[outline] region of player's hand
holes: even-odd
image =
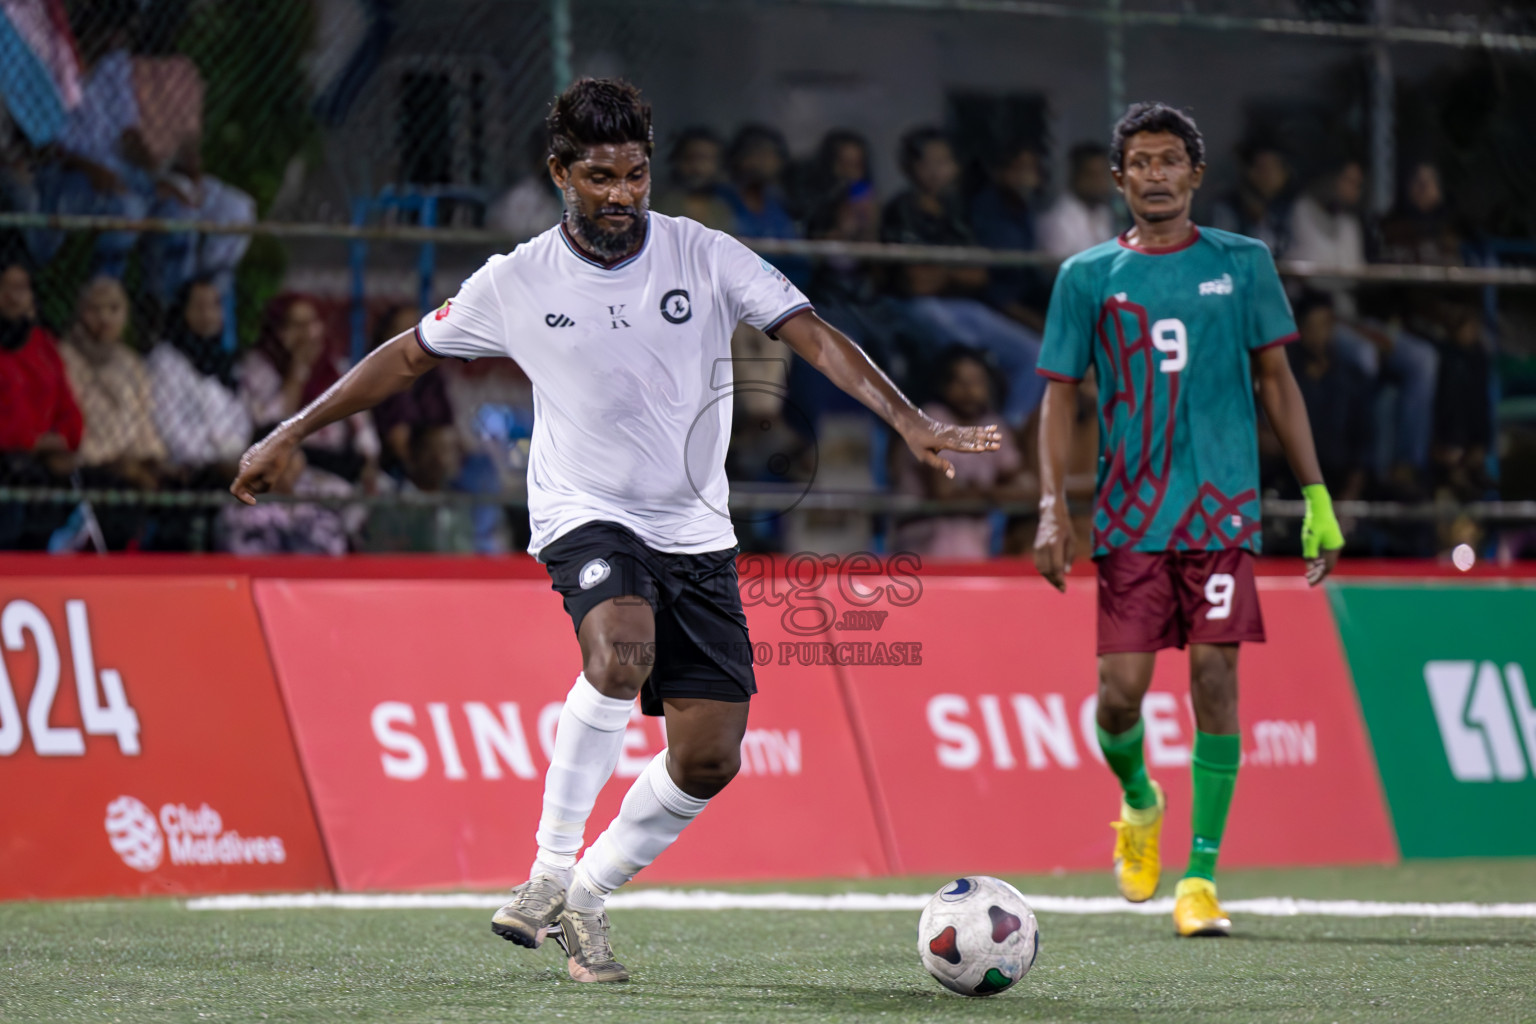
[[[1318,558],[1307,561],[1305,575],[1309,585],[1315,586],[1323,581],[1336,567],[1340,553],[1340,549],[1324,549]]]
[[[1344,539],[1326,488],[1323,484],[1312,484],[1302,488],[1306,504],[1301,533],[1303,555],[1307,562],[1306,578],[1310,586],[1316,586],[1332,572],[1335,567],[1344,544]]]
[[[1065,508],[1054,502],[1042,503],[1034,546],[1034,558],[1037,571],[1059,591],[1064,593],[1067,588],[1066,576],[1075,556],[1075,537]]]
[[[229,490],[241,501],[248,505],[256,505],[256,495],[268,492],[282,476],[298,444],[279,428],[248,449],[241,458],[237,475]]]
[[[937,453],[942,450],[969,452],[995,451],[1001,447],[1002,434],[998,425],[974,426],[959,426],[938,421],[920,412],[916,418],[900,428],[903,438],[916,458],[923,464],[942,471],[948,479],[954,477],[954,465]]]

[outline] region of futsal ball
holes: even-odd
[[[919,925],[918,948],[923,965],[942,986],[964,996],[990,996],[1006,990],[1023,978],[1033,965],[1039,950],[1039,929],[1033,912],[1020,891],[1002,880],[986,876],[956,878],[933,896],[923,911]]]

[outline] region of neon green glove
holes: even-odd
[[[1315,484],[1301,488],[1306,505],[1301,534],[1303,555],[1308,560],[1318,558],[1320,550],[1336,550],[1345,547],[1343,535],[1332,507],[1331,499],[1325,485]]]

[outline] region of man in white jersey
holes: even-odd
[[[939,450],[984,451],[999,448],[998,428],[943,425],[920,413],[851,341],[816,316],[798,288],[740,243],[693,221],[649,213],[651,109],[627,82],[583,79],[556,99],[548,118],[550,174],[566,198],[564,222],[486,264],[442,307],[368,356],[327,392],[247,452],[231,491],[248,504],[270,487],[305,437],[324,425],[382,402],[449,357],[510,356],[534,383],[535,419],[528,475],[532,554],[545,564],[575,626],[583,663],[559,718],[530,878],[492,919],[494,932],[531,949],[551,933],[569,955],[568,971],[576,981],[625,981],[629,972],[612,956],[604,899],[662,853],[736,773],[755,680],[735,567],[736,540],[728,517],[724,463],[731,424],[729,337],[741,320],[772,334],[897,429],[919,460],[953,474]],[[635,698],[647,714],[665,716],[668,745],[632,783],[617,817],[580,858],[586,820],[617,762]],[[648,657],[620,657],[620,651],[654,652]]]

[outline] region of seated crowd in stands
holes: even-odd
[[[146,491],[223,491],[244,449],[333,383],[347,367],[319,299],[286,293],[268,304],[257,344],[240,356],[225,344],[224,309],[215,280],[196,276],[179,290],[160,338],[137,336],[128,296],[118,279],[100,274],[85,283],[68,326],[58,335],[39,319],[31,271],[25,259],[13,256],[0,264],[0,473],[8,486]],[[487,360],[471,365],[449,365],[370,413],[361,414],[312,435],[276,493],[333,498],[446,491],[496,495],[517,482],[531,432],[532,386],[510,360]],[[239,553],[343,553],[349,550],[503,552],[514,549],[521,531],[495,504],[434,505],[404,502],[385,511],[278,501],[215,509],[136,502],[93,502],[89,514],[68,504],[0,503],[0,549],[74,550],[90,545],[93,532],[111,550],[225,549]],[[410,329],[418,314],[399,306],[379,317],[380,340]]]
[[[250,195],[204,171],[201,159],[205,82],[188,56],[171,52],[174,22],[164,19],[145,25],[136,0],[96,0],[84,18],[77,41],[63,22],[31,25],[32,30],[56,34],[54,44],[64,53],[79,52],[60,72],[79,88],[78,102],[63,110],[55,124],[41,99],[53,87],[29,89],[16,80],[6,98],[13,106],[1,117],[0,208],[36,213],[186,220],[241,225],[256,220],[256,203]],[[250,244],[248,234],[147,233],[122,230],[97,233],[91,256],[91,273],[121,280],[135,251],[139,256],[140,284],[134,300],[153,332],[176,294],[194,277],[205,276],[217,287],[222,301],[231,302],[235,269]],[[33,263],[44,266],[60,251],[66,237],[62,230],[39,228],[23,233]],[[34,72],[23,61],[12,70],[18,77]]]
[[[0,466],[7,484],[168,490],[222,487],[244,447],[320,394],[346,371],[340,303],[286,293],[267,305],[254,344],[241,351],[232,326],[233,276],[246,236],[188,237],[101,233],[73,317],[57,336],[39,318],[31,276],[59,248],[56,234],[30,231],[5,261],[0,283]],[[1086,141],[1070,148],[1063,186],[1050,195],[1042,151],[1021,140],[969,159],[942,129],[919,126],[903,135],[896,156],[903,181],[878,188],[868,141],[850,129],[830,131],[808,160],[797,161],[775,128],[750,123],[728,140],[695,126],[659,149],[653,207],[746,237],[1045,252],[1058,259],[1113,238],[1123,227],[1105,147]],[[487,499],[520,478],[531,424],[530,385],[509,362],[446,365],[382,406],[316,433],[278,490],[287,495],[400,495],[390,508],[281,502],[202,513],[191,505],[160,513],[133,506],[93,509],[108,547],[216,547],[243,552],[377,550],[515,551],[524,528]],[[1391,288],[1313,277],[1292,294],[1302,337],[1289,354],[1319,438],[1325,473],[1336,497],[1420,500],[1446,494],[1464,502],[1492,496],[1491,355],[1481,310],[1455,291]],[[884,466],[874,444],[861,449],[873,483],[913,496],[1034,500],[1034,417],[1045,387],[1035,368],[1053,273],[1048,267],[931,262],[883,263],[773,255],[767,258],[809,294],[821,314],[860,343],[917,401],[964,423],[995,416],[1009,427],[1008,445],[996,456],[959,458],[953,482],[921,470],[899,446]],[[128,14],[82,45],[84,97],[53,161],[38,168],[28,188],[0,175],[13,207],[238,221],[255,217],[248,198],[199,170],[200,111],[162,111],[149,121],[144,89],[186,73],[176,59],[130,56]],[[1353,269],[1370,261],[1458,263],[1463,242],[1433,163],[1411,163],[1396,207],[1380,220],[1365,215],[1363,164],[1344,158],[1297,189],[1286,153],[1263,142],[1242,147],[1235,188],[1197,206],[1197,221],[1263,239],[1279,258]],[[896,521],[891,542],[931,555],[975,556],[1019,548],[1024,534],[999,517],[967,516]],[[795,359],[786,361],[776,425],[803,435],[862,410]],[[488,222],[510,232],[529,233],[559,217],[559,199],[542,174],[542,141],[532,138],[525,175],[489,209]],[[0,547],[83,547],[80,510],[61,503],[52,518],[0,506]],[[1091,493],[1096,427],[1089,381],[1073,465],[1076,494]],[[1373,551],[1433,552],[1437,541],[1381,530],[1354,538]],[[1271,435],[1261,441],[1267,493],[1285,497],[1296,491]],[[374,345],[412,327],[419,310],[404,306],[378,311]],[[130,301],[122,282],[130,254],[138,254],[143,292]],[[737,347],[787,357],[743,327]],[[454,491],[464,498],[427,504],[411,494]],[[753,543],[783,543],[772,531],[752,531]]]

